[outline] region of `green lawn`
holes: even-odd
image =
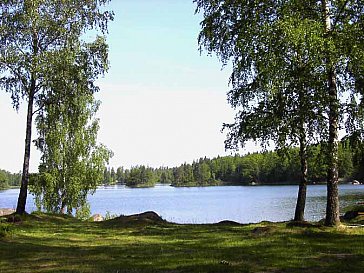
[[[186,272],[314,272],[364,272],[364,227],[351,228],[345,227],[334,228],[312,227],[289,227],[284,223],[262,223],[254,225],[234,225],[230,223],[211,225],[180,225],[161,222],[148,222],[118,223],[117,221],[100,223],[82,222],[70,217],[40,214],[27,216],[22,222],[14,224],[2,224],[2,237],[0,237],[0,272],[120,272],[167,272],[171,273]]]

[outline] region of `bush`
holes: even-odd
[[[81,219],[79,220],[85,221],[89,219],[91,215],[90,205],[89,203],[85,203],[85,204],[76,210],[76,215],[75,213],[76,218]]]
[[[107,211],[105,216],[104,219],[104,220],[108,220],[113,219],[118,217],[118,215],[116,214],[112,214],[108,211]]]

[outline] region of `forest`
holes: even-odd
[[[249,153],[245,155],[219,156],[211,159],[206,157],[203,157],[190,163],[185,163],[175,167],[163,167],[153,168],[148,166],[140,165],[134,166],[129,169],[122,167],[105,167],[103,179],[99,185],[105,185],[124,184],[129,187],[152,187],[157,183],[168,184],[178,187],[181,186],[203,186],[226,185],[252,185],[267,184],[271,185],[284,184],[298,184],[300,181],[300,171],[299,150],[296,146],[284,150]],[[354,180],[364,181],[364,143],[353,136],[343,138],[340,142],[339,147],[339,176],[341,182],[350,182]],[[326,179],[327,164],[325,154],[325,145],[321,144],[317,144],[309,146],[308,169],[308,179],[311,184],[320,183],[324,183]],[[21,173],[12,173],[0,169],[0,189],[6,189],[10,187],[16,187],[20,185],[21,177]]]
[[[191,164],[185,163],[177,167],[165,167],[153,168],[141,165],[126,169],[119,167],[115,170],[114,168],[105,168],[103,184],[108,185],[112,185],[118,183],[124,184],[130,187],[151,187],[158,183],[170,184],[174,186],[201,186],[224,185],[289,184],[298,184],[300,180],[300,169],[299,150],[296,146],[284,150],[253,153],[241,156],[237,154],[233,156],[218,157],[211,159],[205,157],[197,160]],[[348,137],[342,139],[339,145],[339,176],[341,182],[348,182],[354,180],[362,181],[364,177],[364,157],[363,142],[355,140],[354,136]],[[308,160],[308,177],[310,183],[318,183],[326,181],[327,162],[324,151],[326,147],[323,143],[315,145],[311,145],[308,150],[309,155]]]
[[[190,163],[185,163],[175,167],[162,167],[154,168],[142,165],[134,166],[129,169],[122,167],[105,167],[103,179],[99,185],[105,185],[124,184],[130,187],[153,187],[156,183],[169,184],[176,187],[183,186],[202,186],[225,185],[294,184],[298,184],[300,180],[300,171],[299,150],[296,146],[284,150],[259,152],[242,155],[237,154],[230,156],[219,156],[211,159],[203,157]],[[364,142],[357,140],[353,136],[343,138],[339,145],[339,176],[341,182],[349,182],[355,180],[364,181]],[[327,164],[325,154],[325,145],[321,144],[309,146],[308,169],[308,176],[310,184],[317,183],[321,183],[326,181],[326,176]],[[21,173],[11,173],[4,170],[0,170],[0,189],[19,186],[21,179]]]
[[[6,189],[10,187],[19,187],[21,180],[21,173],[11,173],[7,171],[0,169],[0,190]]]

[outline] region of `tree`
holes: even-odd
[[[364,47],[364,41],[358,37],[363,37],[364,31],[363,27],[364,19],[364,1],[321,0],[320,0],[323,25],[325,55],[324,62],[325,67],[324,72],[327,78],[325,86],[327,93],[326,103],[328,107],[327,113],[329,126],[329,131],[327,149],[328,168],[327,175],[327,200],[325,224],[329,226],[340,224],[339,213],[338,175],[338,159],[339,147],[338,130],[340,125],[340,121],[347,117],[347,124],[351,124],[346,129],[349,134],[357,130],[363,132],[363,89],[364,55],[362,54]],[[345,92],[348,98],[347,102],[343,102],[341,94]]]
[[[7,178],[4,172],[0,170],[0,190],[5,189],[9,188],[8,187]]]
[[[200,174],[199,172],[200,181],[198,181],[202,184],[208,184],[206,183],[210,182],[212,176],[211,171],[209,165],[205,162],[203,162],[198,165],[200,165],[199,170]]]
[[[319,99],[313,87],[317,87],[318,77],[315,73],[316,64],[311,57],[312,52],[318,52],[321,46],[317,40],[306,36],[305,32],[309,32],[315,35],[320,32],[318,25],[310,23],[319,17],[315,12],[306,15],[304,7],[297,3],[295,10],[291,9],[289,1],[280,3],[273,1],[260,1],[261,5],[254,5],[254,1],[241,1],[233,4],[228,1],[220,1],[221,5],[214,6],[208,1],[197,1],[200,8],[204,8],[205,15],[199,40],[202,46],[206,46],[209,51],[216,51],[219,56],[225,62],[231,58],[233,63],[233,73],[230,78],[233,88],[229,93],[229,101],[234,108],[241,108],[236,117],[235,124],[225,124],[223,128],[228,129],[228,137],[225,143],[227,148],[235,149],[249,140],[259,141],[264,145],[272,139],[279,149],[283,149],[288,145],[299,145],[301,162],[301,180],[294,219],[302,222],[304,213],[307,181],[307,146],[309,140],[316,136],[315,132],[324,127],[319,105]],[[220,14],[224,14],[223,18],[218,18]]]
[[[111,176],[110,169],[106,167],[104,169],[103,183],[107,185],[109,185],[111,182]]]
[[[116,184],[115,183],[117,180],[115,169],[112,167],[111,170],[111,172],[110,172],[112,184]]]
[[[116,173],[116,178],[118,183],[123,183],[125,179],[124,170],[124,168],[122,167],[118,167]]]
[[[68,54],[72,54],[73,44],[78,48],[82,36],[88,29],[99,28],[103,34],[107,32],[107,22],[114,16],[109,11],[100,11],[100,6],[106,4],[110,0],[82,0],[78,1],[68,0],[61,1],[55,0],[5,0],[0,2],[0,88],[11,94],[14,106],[17,110],[22,99],[27,101],[27,112],[25,146],[21,185],[16,212],[20,214],[24,213],[27,195],[29,176],[29,168],[32,126],[33,118],[49,101],[49,92],[54,91],[53,84],[54,76],[62,73],[62,69],[68,66]],[[97,91],[94,81],[90,81],[90,90]],[[92,78],[94,80],[99,74],[94,74]],[[65,65],[60,67],[63,61]]]
[[[363,5],[362,1],[276,1],[270,0],[260,1],[196,0],[197,10],[205,13],[199,40],[200,45],[217,54],[224,64],[232,60],[233,72],[230,79],[233,88],[229,95],[229,100],[233,107],[242,107],[235,124],[228,125],[229,131],[227,146],[251,139],[259,139],[264,142],[272,139],[280,145],[298,142],[300,146],[302,179],[297,202],[296,219],[302,219],[307,179],[307,133],[315,132],[315,128],[328,128],[328,132],[319,136],[328,141],[327,155],[328,159],[328,201],[326,217],[326,225],[335,225],[339,223],[338,213],[337,164],[338,121],[344,117],[345,110],[338,97],[337,86],[341,86],[343,91],[350,91],[360,95],[347,81],[349,73],[345,69],[353,59],[348,53],[353,44],[349,39],[353,33],[346,30],[354,27],[356,35],[362,34],[363,30],[359,31],[362,18]],[[357,47],[362,47],[363,42],[355,39]],[[355,64],[363,64],[362,60],[355,59]],[[352,73],[354,79],[359,78],[359,73]],[[325,126],[323,122],[327,116],[328,121]]]
[[[20,185],[20,181],[21,175],[18,173],[11,173],[7,171],[0,169],[0,188],[5,189],[11,186],[11,187],[18,186]]]
[[[47,211],[58,213],[72,213],[74,209],[82,211],[87,201],[87,194],[95,191],[97,185],[102,182],[105,165],[113,154],[105,146],[96,144],[98,128],[98,120],[93,119],[100,103],[94,100],[92,90],[88,89],[87,82],[91,80],[89,72],[97,73],[95,68],[88,62],[89,58],[75,58],[75,66],[88,67],[87,72],[79,69],[71,69],[69,74],[62,73],[59,81],[52,81],[60,84],[53,87],[54,91],[48,94],[48,99],[54,103],[47,103],[41,111],[36,120],[37,128],[40,134],[36,144],[42,153],[41,163],[39,167],[39,175],[30,184],[30,190],[36,197],[36,202],[39,209],[43,208]],[[93,50],[89,52],[85,51],[79,52],[86,55],[98,52],[99,56],[103,56],[102,52]],[[69,92],[74,92],[74,96],[64,96]],[[103,67],[99,62],[97,67]],[[74,70],[80,72],[74,74]],[[77,77],[77,80],[70,78]]]
[[[349,142],[350,149],[352,154],[351,159],[352,157],[353,169],[353,174],[352,176],[359,180],[364,180],[364,142],[362,137],[360,133],[356,132],[344,138],[344,143]]]
[[[346,180],[350,178],[352,178],[354,170],[353,159],[353,152],[351,147],[350,146],[350,142],[347,138],[343,138],[340,142],[339,144],[338,151],[338,173],[339,177],[343,178]]]

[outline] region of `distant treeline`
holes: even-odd
[[[0,169],[0,190],[6,189],[10,187],[15,187],[20,186],[21,180],[21,173],[14,174],[4,170]]]
[[[170,184],[174,186],[203,186],[227,184],[246,185],[253,183],[258,184],[266,184],[299,183],[300,176],[299,152],[298,148],[290,148],[283,151],[269,151],[257,153],[253,153],[242,156],[238,155],[233,156],[217,157],[212,159],[202,158],[190,164],[185,163],[178,167],[169,168],[165,167],[158,168],[154,168],[143,166],[137,166],[127,169],[120,167],[115,170],[114,168],[105,169],[104,176],[104,184],[109,184],[122,183],[132,187],[146,187],[153,186],[157,183],[163,183]],[[354,179],[362,181],[364,178],[364,155],[363,143],[352,144],[350,139],[344,139],[339,144],[339,177],[344,180],[349,180]],[[326,181],[327,166],[325,154],[325,145],[321,144],[309,146],[308,169],[309,181],[312,183]]]
[[[195,161],[191,164],[185,163],[177,167],[167,167],[153,168],[141,165],[126,169],[120,167],[115,170],[114,168],[106,168],[104,172],[104,184],[109,185],[121,183],[131,187],[150,187],[158,183],[170,184],[174,186],[204,186],[234,184],[237,185],[247,185],[252,183],[259,184],[280,184],[285,183],[294,184],[299,182],[300,167],[299,160],[299,152],[298,148],[290,148],[283,151],[269,151],[244,155],[227,156],[210,159],[205,157]],[[348,139],[344,139],[339,144],[339,176],[343,181],[354,180],[364,181],[364,142],[353,143]],[[325,145],[318,144],[309,146],[308,169],[309,181],[312,183],[326,181],[326,172],[327,166],[325,154]],[[0,168],[0,189],[4,189],[12,187],[20,186],[21,177],[21,173],[13,174]]]

